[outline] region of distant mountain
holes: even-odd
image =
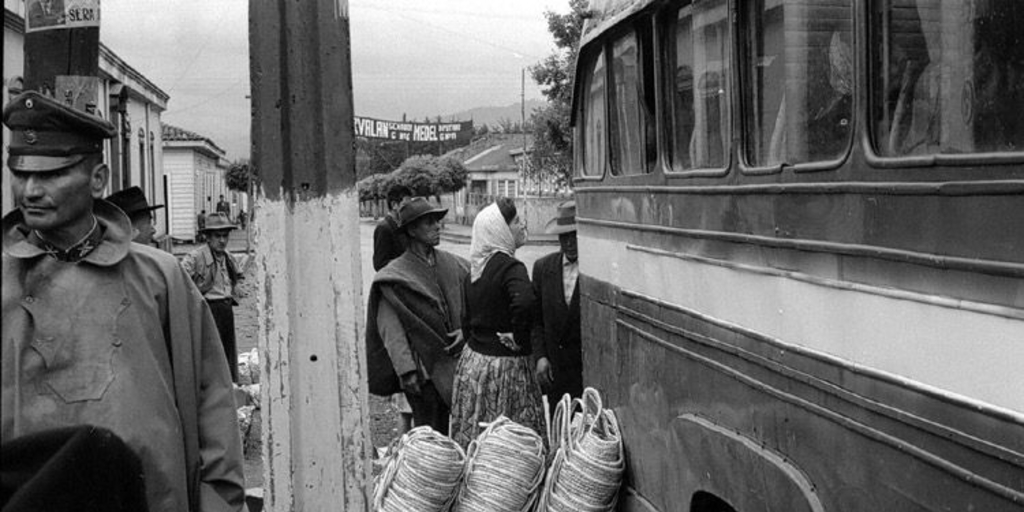
[[[515,103],[504,107],[477,107],[450,115],[441,116],[445,120],[451,119],[460,120],[474,120],[474,126],[486,125],[493,127],[497,125],[500,119],[506,118],[516,122],[521,121],[521,107],[519,103]],[[528,121],[533,110],[544,106],[547,101],[536,99],[525,101],[525,112],[526,118]]]

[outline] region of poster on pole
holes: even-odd
[[[358,137],[396,141],[423,142],[454,142],[467,143],[472,139],[473,131],[473,121],[467,121],[444,123],[426,123],[382,120],[373,118],[354,116],[355,134]]]
[[[100,0],[26,0],[25,33],[48,30],[90,27],[99,27],[100,21]]]

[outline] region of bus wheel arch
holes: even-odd
[[[743,512],[752,510],[775,509],[797,512],[824,512],[824,508],[814,486],[803,471],[782,456],[764,447],[760,442],[699,415],[687,413],[676,418],[672,423],[674,443],[677,443],[676,454],[685,460],[680,477],[683,489],[688,491],[690,512]]]

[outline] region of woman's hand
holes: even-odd
[[[542,357],[537,361],[536,370],[536,377],[542,388],[546,390],[552,387],[553,383],[553,369],[548,358]]]
[[[444,348],[446,353],[451,356],[456,356],[460,354],[465,343],[465,340],[461,329],[457,329],[446,334],[453,342]]]

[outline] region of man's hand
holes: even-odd
[[[447,337],[453,342],[444,348],[446,353],[451,356],[456,356],[460,354],[465,343],[465,340],[461,329],[457,329],[457,330],[447,333]]]
[[[421,389],[419,376],[418,372],[414,370],[403,374],[401,378],[401,386],[404,392],[414,395],[420,395],[422,391]]]
[[[553,370],[548,358],[542,357],[537,361],[536,370],[536,378],[541,385],[542,389],[550,389],[553,385]]]

